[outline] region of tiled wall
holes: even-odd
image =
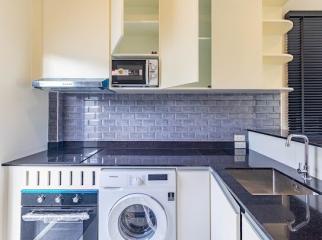
[[[269,129],[280,128],[280,94],[169,94],[155,95],[145,94],[114,95],[62,94],[58,97],[54,94],[50,94],[50,103],[49,141],[90,141],[94,140],[109,141],[143,141],[147,140],[162,141],[232,141],[234,133],[245,133],[245,129],[250,128]]]

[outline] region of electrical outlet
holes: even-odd
[[[234,159],[235,162],[245,162],[246,160],[246,156],[235,156]]]
[[[246,140],[246,136],[244,135],[234,135],[234,141],[237,142],[245,142]]]
[[[237,148],[235,148],[235,156],[246,156],[247,154],[247,153],[246,149],[242,148],[241,149]]]
[[[246,142],[235,142],[235,148],[238,149],[246,149]]]

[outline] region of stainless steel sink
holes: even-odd
[[[227,169],[226,171],[244,187],[247,191],[253,195],[319,195],[319,194],[310,189],[285,175],[274,169]]]

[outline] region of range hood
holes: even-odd
[[[95,92],[104,93],[104,92],[109,93],[113,93],[115,92],[109,89],[109,79],[93,78],[64,78],[66,79],[58,78],[42,78],[44,79],[34,80],[32,83],[33,88],[44,90],[51,92],[55,92],[76,93],[91,93]]]

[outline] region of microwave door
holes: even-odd
[[[143,86],[147,84],[148,74],[148,68],[147,61],[145,60],[113,60],[112,63],[112,83],[113,85],[124,86]]]

